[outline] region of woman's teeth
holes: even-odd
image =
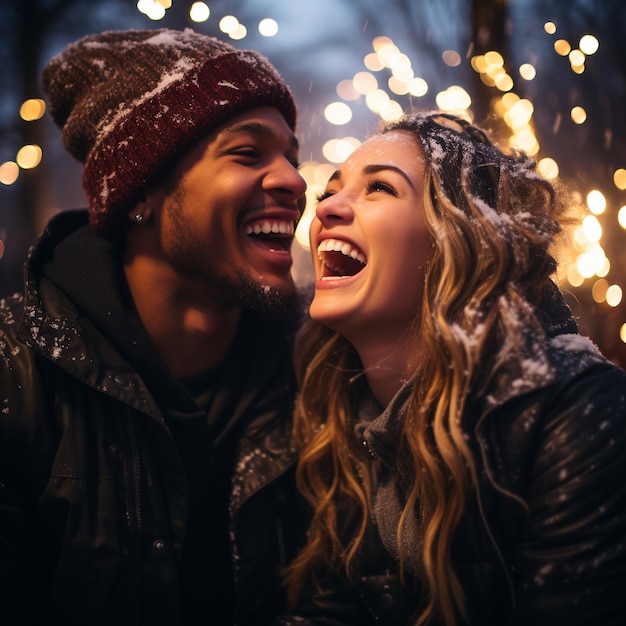
[[[320,243],[317,250],[319,259],[322,261],[324,268],[324,275],[322,279],[354,276],[364,268],[367,262],[365,255],[355,246],[345,241],[334,239],[326,239]]]
[[[324,239],[319,245],[317,250],[319,258],[323,261],[322,252],[339,252],[342,254],[360,262],[361,264],[365,265],[367,261],[365,255],[357,248],[348,242],[335,239]]]

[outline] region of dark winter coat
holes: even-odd
[[[517,358],[504,362],[481,396],[474,399],[465,417],[468,440],[478,464],[478,478],[452,544],[452,563],[467,596],[468,623],[477,626],[597,626],[617,626],[626,623],[626,373],[603,358],[590,341],[578,335],[569,311],[555,290],[546,298],[544,315],[547,338],[543,342],[532,336]],[[358,560],[358,573],[353,582],[328,578],[324,593],[304,599],[291,616],[280,619],[280,625],[396,626],[412,624],[420,598],[419,587],[401,587],[397,574],[397,527],[407,492],[395,469],[401,425],[411,387],[409,382],[382,414],[363,414],[355,434],[371,455],[373,481],[372,522]],[[412,519],[403,538],[405,553],[416,558],[410,565],[417,567],[420,520]]]
[[[54,218],[29,260],[24,297],[13,296],[0,304],[0,621],[5,625],[31,623],[51,625],[145,624],[175,626],[182,623],[265,624],[280,605],[278,568],[288,561],[295,501],[290,491],[294,456],[289,447],[289,424],[294,388],[290,354],[291,333],[285,323],[263,321],[249,313],[244,315],[236,346],[211,387],[213,396],[203,412],[180,382],[168,374],[122,295],[114,246],[85,227],[85,214],[66,212]],[[187,432],[184,455],[175,441],[172,424],[183,430],[184,419],[194,420],[199,436]],[[191,528],[189,508],[194,488],[194,506],[203,512],[208,525]],[[203,474],[194,487],[186,477],[193,460]],[[193,574],[179,580],[183,556]],[[235,605],[235,616],[225,615],[230,604]],[[205,597],[207,605],[193,614]],[[216,555],[217,564],[202,551]],[[195,596],[187,587],[197,585]]]

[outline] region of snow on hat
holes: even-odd
[[[51,59],[43,73],[43,88],[48,97],[50,114],[62,131],[62,140],[69,153],[85,164],[83,171],[83,184],[88,199],[91,224],[104,231],[112,232],[124,222],[127,212],[141,197],[144,190],[163,173],[166,168],[214,127],[245,110],[259,106],[272,106],[280,111],[291,129],[295,131],[296,109],[290,89],[267,59],[257,52],[237,49],[215,38],[197,33],[192,30],[153,29],[145,30],[108,31],[82,38]]]

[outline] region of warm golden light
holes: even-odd
[[[152,20],[155,21],[161,20],[165,16],[166,10],[171,5],[170,1],[168,7],[165,7],[162,3],[155,0],[138,0],[137,5],[138,10]]]
[[[613,180],[616,187],[621,190],[626,190],[626,169],[620,168],[614,172],[613,176]]]
[[[375,52],[377,52],[384,46],[389,45],[393,45],[392,41],[389,37],[383,36],[375,37],[372,43],[372,46]]]
[[[585,56],[583,52],[578,49],[574,49],[569,53],[568,57],[571,65],[575,67],[579,66],[583,66],[585,62]]]
[[[606,294],[609,287],[608,281],[603,278],[598,280],[593,284],[592,289],[592,296],[595,302],[600,303],[605,302],[606,298]]]
[[[583,220],[582,225],[582,229],[586,237],[587,241],[592,242],[598,242],[602,235],[602,228],[597,218],[593,215],[587,215]]]
[[[239,23],[236,28],[228,33],[231,38],[235,40],[240,40],[246,37],[247,33],[247,28],[243,24]]]
[[[377,54],[374,52],[368,53],[364,59],[364,64],[366,68],[372,71],[381,71],[384,67],[380,61]]]
[[[519,69],[519,73],[522,78],[529,81],[534,79],[536,76],[536,71],[534,66],[528,63],[521,65]]]
[[[554,179],[558,177],[559,173],[559,168],[557,162],[553,159],[549,157],[545,157],[538,161],[537,168],[538,172],[546,179]]]
[[[603,213],[606,209],[606,199],[604,195],[598,190],[591,190],[587,195],[586,202],[589,209],[594,215],[599,215]]]
[[[416,97],[420,97],[424,95],[428,92],[428,84],[424,79],[419,77],[412,78],[407,84],[408,91],[411,95]]]
[[[393,121],[398,119],[403,115],[403,110],[401,106],[398,102],[392,100],[388,100],[379,110],[379,114],[384,121]]]
[[[582,52],[587,55],[591,55],[595,53],[599,47],[599,43],[598,39],[594,36],[590,34],[587,34],[580,38],[579,47]]]
[[[326,160],[332,163],[343,163],[361,143],[355,137],[347,137],[342,139],[333,139],[326,141],[322,148],[322,152]]]
[[[46,110],[46,105],[43,99],[28,99],[21,104],[19,114],[22,119],[26,121],[34,121],[40,119],[44,114]]]
[[[390,100],[389,96],[384,90],[380,89],[376,89],[376,90],[368,92],[365,98],[366,104],[371,111],[378,114],[387,104]]]
[[[8,161],[0,164],[0,183],[7,185],[11,185],[18,179],[19,175],[19,169],[18,164],[12,161]]]
[[[351,101],[358,100],[361,94],[355,89],[353,81],[349,79],[344,79],[337,84],[336,91],[341,99]]]
[[[468,92],[463,87],[456,85],[454,85],[449,87],[444,91],[438,93],[435,98],[438,108],[439,108],[445,111],[459,111],[468,109],[471,104],[471,98]]]
[[[31,169],[36,167],[40,163],[42,155],[42,149],[37,145],[32,144],[23,146],[18,152],[16,158],[17,164],[23,169]]]
[[[532,118],[534,111],[534,107],[530,101],[526,99],[518,99],[509,109],[504,116],[504,120],[510,128],[515,129],[520,128],[528,124]]]
[[[471,58],[471,65],[474,70],[478,73],[483,73],[487,72],[488,64],[484,56],[485,55],[478,55]]]
[[[580,272],[576,263],[572,263],[568,268],[567,273],[567,279],[570,284],[574,287],[580,287],[584,282],[585,278]]]
[[[587,114],[584,108],[580,107],[581,106],[577,106],[572,108],[570,113],[572,121],[577,124],[583,124],[587,118]]]
[[[624,323],[620,328],[620,333],[619,333],[621,341],[625,343],[626,343],[626,323]]]
[[[509,141],[511,147],[521,150],[530,156],[536,155],[539,150],[539,145],[535,135],[530,126],[526,125],[527,126],[516,127],[514,132]]]
[[[487,64],[487,72],[492,68],[500,67],[504,67],[504,60],[502,56],[499,52],[492,50],[485,53],[484,57]]]
[[[390,68],[394,63],[400,53],[396,45],[392,43],[384,44],[377,49],[376,52],[379,59],[383,66]]]
[[[414,72],[411,66],[404,64],[398,64],[393,66],[392,71],[393,76],[400,81],[407,82],[414,77]]]
[[[326,106],[324,113],[326,120],[332,124],[337,125],[344,125],[351,121],[352,117],[352,111],[348,105],[342,102],[333,102]]]
[[[503,104],[507,110],[517,103],[521,99],[518,95],[513,92],[505,93],[500,100]]]
[[[405,81],[400,80],[394,76],[391,76],[388,81],[388,86],[391,91],[395,94],[400,95],[405,95],[409,92],[408,86],[408,82],[403,82]]]
[[[316,197],[325,190],[326,185],[330,177],[335,170],[334,166],[328,163],[321,164],[316,161],[309,161],[304,163],[298,168],[301,175],[307,183],[306,200],[305,210],[299,221],[295,236],[296,240],[300,246],[307,250],[310,250],[309,239],[309,227],[315,212],[316,202]]]
[[[353,84],[356,91],[360,94],[366,95],[370,92],[375,91],[378,87],[378,82],[375,76],[369,72],[362,71],[354,75],[353,80]]]
[[[567,56],[571,50],[571,46],[567,40],[560,39],[554,42],[554,48],[557,53],[562,56]]]
[[[547,34],[555,34],[557,29],[556,26],[553,22],[546,22],[544,25],[544,29]]]
[[[586,251],[579,254],[576,261],[580,274],[585,278],[589,278],[602,271],[605,266],[605,262],[606,258],[603,249],[597,244],[592,246]]]
[[[620,208],[618,212],[618,222],[621,227],[626,230],[626,205]]]
[[[222,32],[229,34],[235,31],[239,25],[239,20],[235,16],[231,15],[227,15],[222,17],[219,23],[219,27]]]
[[[499,74],[494,80],[495,86],[501,91],[510,91],[513,87],[514,84],[512,78],[506,73]]]
[[[621,303],[623,294],[622,290],[620,286],[615,284],[608,287],[606,294],[606,302],[609,306],[613,307],[617,307]]]
[[[198,23],[204,22],[208,20],[210,16],[210,10],[207,4],[203,2],[194,2],[191,6],[189,10],[189,16],[192,21]]]

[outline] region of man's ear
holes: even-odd
[[[135,207],[128,212],[128,217],[132,223],[138,223],[147,222],[151,220],[152,216],[152,210],[148,203],[144,195],[136,204]]]

